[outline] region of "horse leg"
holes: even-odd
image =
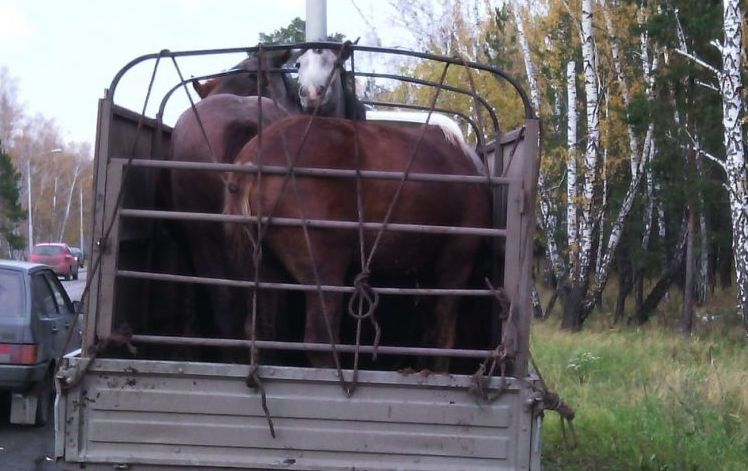
[[[306,294],[306,320],[304,340],[307,343],[331,344],[339,344],[340,334],[341,312],[342,294],[328,293],[321,294],[315,291]],[[332,354],[325,352],[308,352],[307,355],[312,366],[316,368],[330,368],[335,366],[335,361]],[[332,338],[329,337],[332,332]]]
[[[317,261],[316,272],[309,254],[309,250],[303,237],[299,237],[298,231],[290,230],[278,230],[277,234],[284,237],[276,236],[274,251],[293,278],[300,284],[314,285],[318,283],[325,285],[343,285],[346,271],[351,261],[352,251],[349,239],[316,231],[312,232],[310,239],[315,260]],[[308,343],[330,344],[339,342],[342,304],[342,293],[321,293],[315,290],[305,293],[306,314],[304,341]],[[332,355],[325,352],[307,352],[312,367],[332,367],[335,363]]]
[[[247,339],[268,340],[279,340],[279,323],[287,322],[287,300],[284,292],[274,289],[263,288],[250,293],[248,312],[245,322],[245,333]],[[259,280],[263,282],[278,282],[287,281],[277,261],[265,254],[262,261]],[[267,362],[276,364],[281,359],[279,354],[264,351],[260,351],[258,362],[262,363]],[[252,305],[254,296],[256,296],[256,305]]]
[[[472,273],[473,261],[480,241],[476,238],[459,237],[449,242],[437,260],[435,271],[438,275],[437,284],[440,289],[460,289],[466,286]],[[457,334],[457,308],[460,300],[459,296],[446,295],[448,296],[440,296],[436,303],[434,311],[435,319],[426,330],[427,345],[448,349],[454,348]],[[434,357],[432,363],[434,371],[443,372],[448,372],[450,363],[450,357]]]
[[[247,311],[249,295],[249,291],[225,286],[211,285],[202,287],[205,298],[199,300],[199,313],[200,323],[205,335],[231,339],[241,338],[244,330],[243,326]],[[227,252],[222,230],[218,227],[204,223],[193,227],[191,231],[190,243],[196,275],[201,277],[216,278],[234,278],[239,271],[238,267],[231,259]],[[226,350],[219,355],[226,361],[235,362],[246,362],[246,353],[240,354],[233,350]]]

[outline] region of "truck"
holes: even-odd
[[[115,77],[99,104],[95,158],[93,229],[81,354],[65,357],[57,373],[55,453],[65,469],[111,470],[230,469],[349,470],[540,470],[542,413],[546,405],[542,381],[531,366],[529,347],[531,313],[530,302],[534,209],[539,161],[540,124],[521,86],[504,72],[487,65],[431,54],[353,45],[354,53],[427,61],[489,78],[517,96],[513,102],[524,116],[516,130],[500,129],[501,111],[468,84],[462,87],[397,74],[351,71],[358,77],[401,81],[415,87],[440,88],[474,104],[479,113],[471,117],[458,110],[423,104],[362,100],[371,108],[408,111],[408,119],[398,123],[397,112],[384,113],[390,125],[412,125],[413,109],[457,119],[475,141],[472,146],[488,167],[487,184],[491,184],[494,247],[492,265],[499,285],[488,285],[473,294],[494,300],[492,321],[479,328],[496,333],[490,348],[444,350],[437,353],[474,362],[475,374],[378,368],[375,361],[365,369],[345,369],[313,368],[303,362],[247,364],[221,361],[219,356],[196,356],[194,352],[235,348],[305,352],[314,346],[282,339],[260,341],[198,337],[172,327],[175,322],[188,322],[196,308],[196,290],[200,285],[253,286],[246,280],[208,278],[186,270],[183,257],[171,238],[167,222],[178,218],[227,222],[223,214],[172,214],[159,203],[160,177],[164,171],[232,171],[233,164],[188,164],[165,161],[173,128],[163,116],[169,99],[188,84],[209,75],[178,79],[165,93],[155,117],[118,105],[114,99],[119,83],[138,66],[206,56],[269,50],[288,46],[271,46],[148,54],[131,61]],[[433,350],[417,345],[379,346],[378,355],[423,355]],[[339,352],[372,353],[372,345],[337,345]],[[321,47],[326,44],[296,44],[293,48]],[[341,388],[342,382],[355,383],[355,388]]]

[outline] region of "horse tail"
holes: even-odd
[[[251,216],[252,212],[249,199],[252,184],[243,178],[232,175],[227,180],[224,195],[224,207],[223,214],[237,216]],[[247,255],[252,255],[250,248],[254,248],[254,238],[251,232],[254,224],[244,223],[225,222],[224,225],[224,232],[226,240],[229,245],[230,253],[242,258]]]

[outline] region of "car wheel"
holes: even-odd
[[[45,376],[43,380],[38,383],[34,388],[34,393],[37,397],[37,405],[34,425],[38,427],[46,425],[50,417],[52,401],[52,395],[54,390],[53,381],[53,371],[50,369]]]
[[[72,278],[72,266],[70,266],[68,271],[65,275],[64,278],[66,281],[70,281]]]
[[[79,274],[77,269],[73,275],[73,279],[75,280],[78,280],[79,278]]]

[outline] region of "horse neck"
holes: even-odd
[[[341,72],[331,85],[335,88],[333,90],[334,94],[335,106],[332,112],[333,117],[348,118],[347,114],[347,102],[348,98],[344,81],[346,76]]]
[[[300,104],[296,98],[297,94],[293,91],[288,79],[285,74],[281,74],[281,80],[270,80],[266,93],[268,97],[275,100],[288,111],[293,112],[300,112]]]
[[[353,120],[365,120],[366,111],[364,106],[359,100],[356,94],[355,77],[343,68],[340,73],[340,90],[338,98],[338,116]]]

